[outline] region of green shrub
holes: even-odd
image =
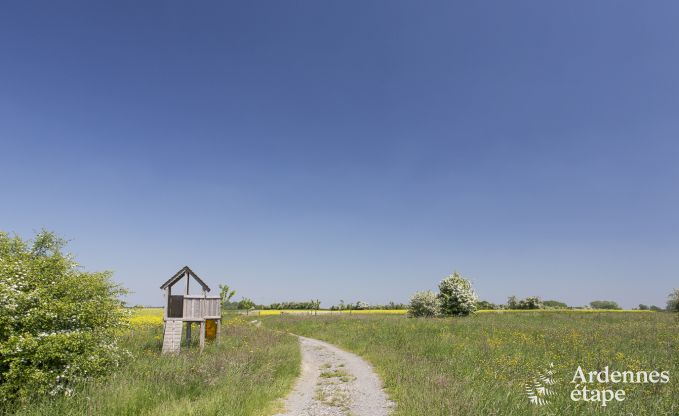
[[[476,311],[476,303],[478,298],[473,289],[470,281],[464,278],[459,273],[455,272],[439,282],[439,293],[438,297],[441,305],[441,313],[444,315],[455,316],[465,316]]]
[[[125,291],[110,281],[110,272],[90,273],[81,270],[70,255],[61,253],[65,243],[53,234],[43,231],[30,244],[17,237],[12,237],[0,231],[0,406],[35,395],[50,394],[71,394],[74,383],[103,374],[118,366],[130,354],[116,344],[116,336],[124,325],[125,312],[118,297]]]
[[[476,302],[476,306],[477,310],[494,310],[499,309],[498,305],[495,304],[489,301],[481,300]]]
[[[423,292],[417,292],[411,297],[408,311],[408,315],[412,317],[436,317],[440,312],[440,302],[436,294],[431,291],[425,291]]]
[[[610,310],[617,310],[621,309],[617,303],[617,302],[613,301],[601,300],[597,300],[590,302],[590,304],[591,308],[595,309]]]
[[[543,304],[545,308],[558,309],[567,309],[568,305],[565,303],[560,301],[552,300],[547,300],[543,302]]]

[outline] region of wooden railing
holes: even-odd
[[[200,320],[208,318],[216,319],[221,317],[220,298],[218,297],[209,297],[186,295],[184,296],[183,311],[183,320]]]

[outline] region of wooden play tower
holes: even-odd
[[[186,265],[160,287],[165,292],[164,321],[164,333],[162,353],[178,353],[181,348],[183,328],[186,327],[186,345],[190,346],[192,325],[198,322],[200,330],[200,349],[203,350],[206,339],[218,339],[221,331],[221,300],[219,296],[207,296],[210,288]],[[200,286],[202,294],[198,295],[190,295],[190,282],[193,278]],[[173,294],[173,287],[185,279],[186,284],[182,294]]]

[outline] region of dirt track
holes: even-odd
[[[299,336],[302,355],[301,373],[293,390],[285,400],[285,412],[276,416],[387,416],[393,406],[382,387],[382,383],[370,364],[358,356],[321,341]]]

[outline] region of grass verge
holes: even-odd
[[[30,416],[79,415],[264,415],[273,412],[277,399],[283,397],[290,389],[299,371],[300,355],[297,338],[248,324],[243,319],[235,318],[223,323],[221,343],[208,345],[202,354],[195,348],[177,355],[160,355],[163,327],[153,324],[132,326],[132,330],[120,340],[134,355],[131,361],[108,378],[77,386],[73,397],[49,397],[25,404],[16,410],[16,414]]]

